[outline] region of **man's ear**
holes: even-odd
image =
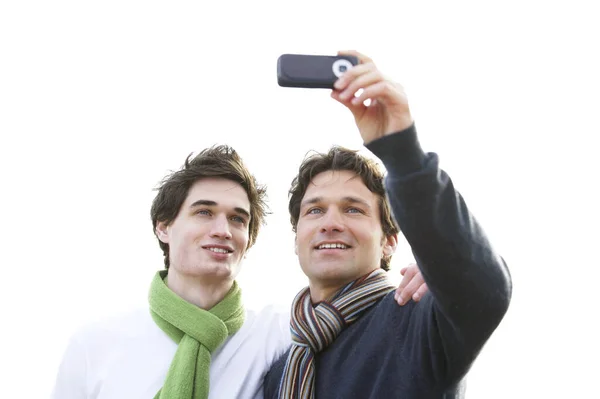
[[[297,236],[296,234],[294,242],[295,254],[298,255],[298,249]]]
[[[383,253],[384,257],[388,257],[394,254],[397,247],[398,242],[398,238],[397,234],[387,236],[384,240]]]
[[[156,227],[155,232],[156,235],[159,240],[164,243],[167,244],[169,243],[168,226],[169,227],[166,223],[162,222],[159,222]]]

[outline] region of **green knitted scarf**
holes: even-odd
[[[149,295],[150,312],[157,325],[172,339],[178,344],[178,348],[172,361],[164,383],[162,389],[156,394],[155,399],[204,399],[208,398],[209,388],[209,370],[211,359],[211,353],[221,345],[231,335],[237,332],[241,327],[245,318],[245,313],[241,299],[241,291],[235,280],[231,289],[224,299],[211,309],[207,311],[185,301],[168,288],[165,282],[167,270],[158,271],[152,282]]]

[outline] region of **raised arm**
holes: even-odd
[[[392,211],[400,229],[409,243],[432,296],[429,308],[420,307],[419,312],[428,309],[429,314],[420,316],[428,326],[428,332],[439,336],[443,344],[447,378],[461,378],[507,311],[512,289],[510,276],[503,259],[494,251],[483,230],[469,210],[463,198],[455,189],[449,176],[439,168],[438,156],[434,153],[424,153],[419,143],[405,92],[401,86],[384,78],[371,59],[357,52],[343,52],[358,56],[361,64],[349,70],[338,81],[331,96],[351,110],[366,147],[383,162],[387,170],[386,187]],[[359,88],[363,90],[359,97],[354,97]],[[371,100],[367,106],[364,100]]]

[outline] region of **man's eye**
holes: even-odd
[[[244,224],[246,222],[245,219],[239,216],[233,216],[231,219],[236,222],[239,223]]]

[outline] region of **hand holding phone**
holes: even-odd
[[[351,111],[364,143],[368,143],[383,136],[406,130],[413,122],[406,94],[402,86],[390,80],[383,75],[370,57],[353,50],[338,52],[337,56],[294,54],[284,54],[279,57],[277,71],[279,85],[283,87],[316,88],[325,88],[332,89],[331,97],[346,107]]]
[[[320,55],[290,54],[283,54],[278,58],[277,67],[277,77],[279,86],[284,87],[333,89],[335,81],[351,68],[358,65],[359,61],[356,56],[346,55],[338,55],[334,56]]]

